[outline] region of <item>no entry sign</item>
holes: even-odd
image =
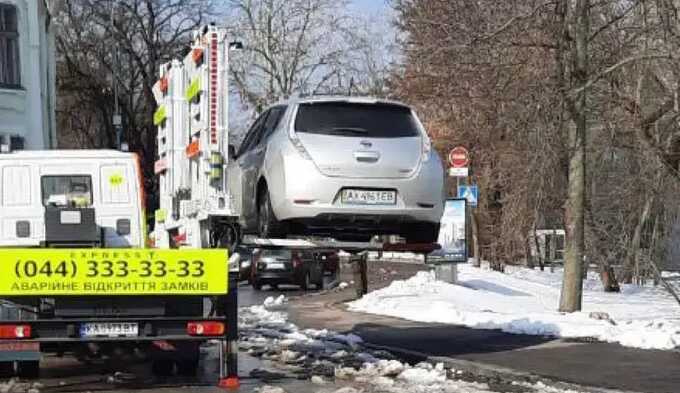
[[[450,166],[453,168],[463,168],[468,166],[469,162],[469,155],[467,149],[461,146],[452,149],[449,153],[448,157]]]

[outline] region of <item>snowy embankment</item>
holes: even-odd
[[[432,272],[421,272],[407,280],[393,282],[390,286],[371,293],[349,304],[349,310],[398,317],[419,322],[447,323],[483,329],[499,329],[512,333],[578,338],[591,337],[603,341],[619,343],[625,346],[649,349],[672,349],[680,346],[680,306],[660,287],[641,287],[633,285],[623,285],[620,293],[604,293],[597,274],[590,273],[584,283],[583,312],[565,314],[557,312],[563,271],[557,270],[553,273],[508,266],[505,274],[465,264],[459,266],[459,286],[436,281]]]

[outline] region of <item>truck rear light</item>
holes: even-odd
[[[0,339],[31,338],[31,325],[0,325]]]
[[[302,262],[298,253],[293,253],[292,258],[293,267],[296,268],[298,268],[302,263]]]
[[[223,323],[219,322],[209,321],[204,321],[200,322],[187,322],[187,334],[191,336],[218,336],[223,335],[225,331],[225,327]]]

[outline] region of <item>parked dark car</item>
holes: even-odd
[[[339,257],[338,253],[334,251],[328,252],[321,252],[316,255],[320,261],[322,265],[324,274],[327,274],[331,276],[335,276],[339,269]]]
[[[289,284],[298,285],[305,290],[310,289],[313,284],[318,289],[323,289],[323,266],[313,252],[301,250],[279,249],[263,249],[253,253],[253,262],[251,266],[251,273],[250,282],[255,290],[260,290],[265,285],[269,285],[273,287],[283,284]]]

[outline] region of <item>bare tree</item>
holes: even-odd
[[[236,89],[246,104],[257,111],[266,105],[299,94],[303,95],[336,92],[349,87],[349,83],[360,68],[358,64],[375,67],[372,47],[367,46],[368,40],[346,11],[347,1],[327,0],[230,0],[229,4],[233,10],[230,19],[234,36],[240,38],[244,44],[244,51],[232,57],[231,70]],[[354,81],[359,85],[362,81],[358,78]]]
[[[132,150],[141,155],[146,182],[146,189],[150,204],[154,201],[156,186],[153,173],[153,163],[156,157],[156,129],[151,121],[156,107],[151,87],[156,83],[159,65],[170,59],[184,54],[190,41],[190,33],[205,23],[214,10],[213,1],[196,0],[83,0],[76,2],[66,2],[63,11],[56,17],[57,33],[58,94],[60,98],[59,121],[61,126],[60,146],[114,148],[116,140],[112,119],[114,111],[114,86],[118,91],[120,111],[123,119],[124,139]]]

